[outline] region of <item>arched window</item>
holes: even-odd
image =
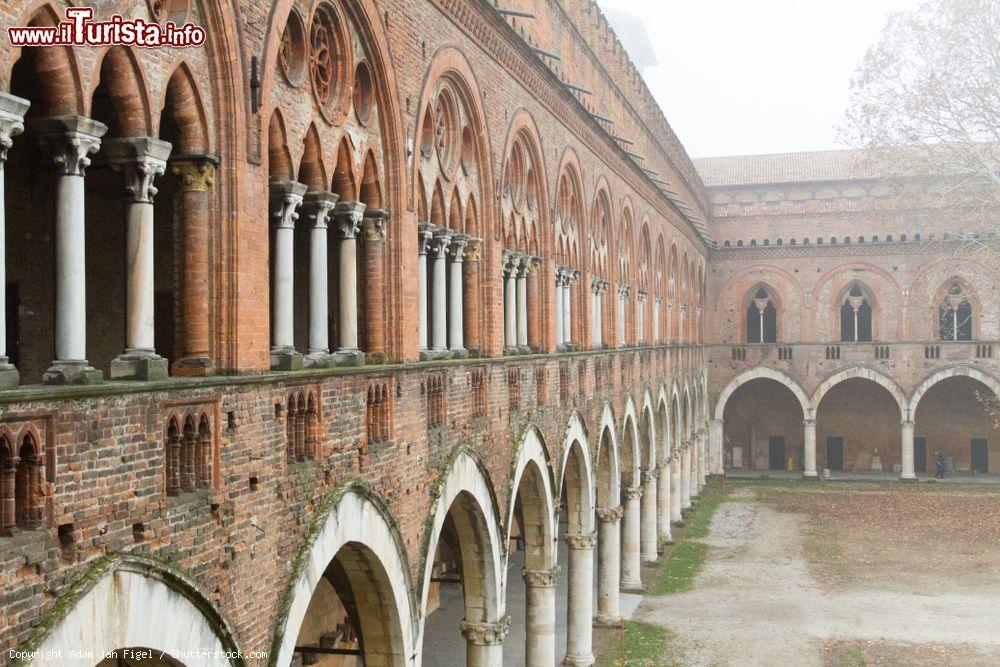
[[[841,342],[870,342],[872,338],[872,305],[859,284],[854,283],[845,296],[840,309],[841,335]]]
[[[761,343],[777,343],[777,310],[774,299],[765,287],[759,286],[753,293],[746,311],[746,322],[747,342],[752,344]]]
[[[948,288],[947,292],[939,306],[939,332],[940,340],[947,341],[967,341],[972,340],[973,309],[969,298],[960,282],[954,281]]]

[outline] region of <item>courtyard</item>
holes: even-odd
[[[646,595],[626,629],[662,646],[659,655],[630,659],[635,664],[736,665],[983,665],[1000,663],[1000,520],[1000,495],[994,486],[924,482],[917,484],[883,483],[816,483],[782,480],[730,481],[723,491],[714,479],[702,502],[719,502],[704,538],[679,538],[677,551],[688,541],[706,544],[704,560],[689,589],[663,595]],[[601,664],[621,664],[614,648],[603,653]],[[669,570],[677,559],[669,555],[662,568]],[[618,644],[609,632],[605,644]]]

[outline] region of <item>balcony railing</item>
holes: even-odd
[[[988,363],[1000,357],[1000,341],[937,341],[933,342],[795,343],[747,344],[719,344],[707,346],[709,359],[716,362],[727,361],[733,366],[752,366],[763,363],[774,363],[790,366],[809,365],[815,362],[837,362],[841,365],[891,363],[904,361],[946,363],[951,362]]]

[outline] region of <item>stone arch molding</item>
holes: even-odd
[[[811,416],[815,416],[821,402],[828,391],[841,382],[849,379],[860,378],[872,381],[886,389],[894,398],[900,411],[900,416],[903,421],[909,419],[909,402],[904,392],[897,382],[875,369],[867,366],[853,366],[837,372],[827,377],[817,388],[813,393],[809,407]]]
[[[379,502],[375,502],[363,488],[350,488],[341,495],[330,510],[312,524],[318,529],[313,540],[307,544],[296,563],[297,577],[286,594],[290,597],[283,624],[279,627],[272,653],[271,665],[286,665],[291,663],[298,634],[314,592],[328,566],[343,546],[352,543],[362,544],[377,558],[389,579],[399,627],[391,629],[401,634],[401,649],[408,660],[414,653],[414,616],[408,576],[409,566],[400,536],[389,518],[389,511]]]
[[[661,383],[658,393],[657,400],[657,414],[663,413],[663,422],[664,432],[659,436],[662,440],[662,446],[657,459],[658,463],[662,465],[666,463],[670,455],[672,442],[671,437],[672,429],[670,404],[671,402],[667,387]]]
[[[584,501],[589,509],[586,513],[592,524],[584,527],[584,531],[592,532],[595,528],[593,521],[593,511],[596,506],[596,490],[594,486],[594,466],[591,460],[590,447],[583,421],[578,411],[574,410],[569,419],[564,438],[557,490],[561,493],[562,488],[566,481],[566,473],[570,455],[575,442],[579,443],[578,447],[581,451],[581,458],[585,471],[583,494]]]
[[[1000,398],[1000,380],[976,368],[964,364],[940,369],[927,376],[915,389],[909,401],[909,414],[911,419],[916,419],[916,411],[920,401],[925,393],[940,381],[954,377],[967,377],[979,381],[990,389],[996,397]]]
[[[616,418],[609,402],[605,404],[602,411],[597,443],[598,450],[593,460],[599,465],[601,453],[599,449],[602,445],[604,432],[608,431],[611,450],[609,458],[611,465],[611,487],[608,491],[611,498],[618,498],[620,494],[620,469],[619,450],[617,438]],[[595,465],[594,474],[594,488],[597,488],[596,476],[600,473]]]
[[[55,621],[46,634],[22,647],[26,651],[33,651],[36,658],[12,663],[20,666],[41,667],[54,664],[41,658],[56,651],[62,652],[58,664],[68,667],[90,667],[113,650],[130,647],[138,647],[167,652],[188,664],[202,664],[183,658],[186,651],[208,651],[212,657],[204,664],[221,665],[244,665],[229,625],[197,587],[186,575],[141,556],[121,555],[96,565],[64,595],[73,602],[62,617]],[[75,659],[67,652],[71,650],[90,657]],[[169,622],[151,622],[151,618],[165,620]]]
[[[632,449],[631,453],[633,470],[631,472],[634,485],[639,480],[641,464],[641,453],[639,449],[639,441],[640,437],[638,425],[637,411],[633,398],[629,396],[626,402],[624,414],[620,431],[624,439],[627,435],[631,423],[632,443],[625,442],[622,446],[627,447],[631,445]]]
[[[505,614],[505,599],[501,593],[502,565],[500,516],[490,482],[477,460],[463,447],[455,457],[439,488],[431,507],[431,515],[425,536],[420,601],[420,638],[415,646],[422,647],[426,617],[427,599],[433,567],[434,551],[440,538],[445,519],[460,494],[471,497],[483,520],[489,542],[485,547],[490,562],[482,564],[490,570],[485,577],[489,583],[486,587],[484,604],[488,622],[498,622]]]
[[[725,407],[732,394],[741,386],[755,379],[768,379],[778,382],[791,390],[798,400],[802,409],[804,418],[808,419],[812,417],[814,408],[808,396],[799,383],[781,371],[765,367],[755,367],[742,372],[730,380],[719,394],[716,404],[714,417],[718,420],[723,420]]]
[[[506,539],[505,544],[509,544],[510,536],[514,521],[514,510],[516,495],[525,471],[530,464],[537,466],[544,489],[543,497],[546,504],[544,515],[548,525],[544,527],[547,535],[552,536],[556,534],[554,493],[547,453],[540,435],[535,426],[529,426],[523,434],[515,462],[512,476],[507,491],[507,513],[505,525]],[[548,549],[549,553],[549,561],[545,567],[554,567],[555,556],[552,549]],[[503,570],[506,574],[510,556],[509,550],[505,550]]]
[[[655,468],[659,459],[657,449],[658,437],[656,421],[656,411],[654,408],[653,399],[648,387],[644,392],[641,411],[643,415],[647,416],[650,430],[648,435],[650,442],[645,443],[639,442],[640,448],[650,447],[649,455],[647,458],[647,462],[650,469]]]

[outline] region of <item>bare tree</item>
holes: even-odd
[[[867,51],[852,80],[850,103],[840,133],[842,141],[865,148],[885,177],[897,179],[910,192],[902,193],[920,208],[946,209],[964,221],[948,235],[963,245],[963,252],[1000,254],[998,213],[1000,209],[1000,0],[929,0],[914,10],[892,14],[878,42]]]

